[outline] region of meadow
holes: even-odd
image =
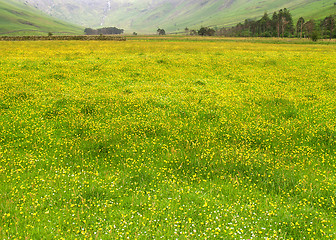
[[[125,42],[93,41],[87,42],[76,41],[0,42],[0,239],[336,239],[336,97],[336,45],[286,44],[222,41],[165,41],[133,39]]]

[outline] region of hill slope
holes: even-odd
[[[31,7],[20,3],[9,0],[0,0],[0,35],[44,35],[50,32],[57,34],[83,34],[83,30],[81,27],[58,20],[55,19]]]
[[[191,0],[187,1],[179,0],[52,0],[18,0],[24,1],[33,6],[44,11],[48,14],[70,22],[90,27],[107,26],[114,26],[124,28],[126,31],[153,32],[159,27],[164,28],[169,32],[176,31],[182,31],[186,27],[193,28],[203,26],[230,26],[243,21],[248,18],[258,18],[262,16],[265,11],[271,13],[282,8],[288,8],[291,12],[295,20],[302,16],[306,18],[321,18],[336,13],[336,6],[334,6],[334,0],[270,0],[266,1],[260,0]]]

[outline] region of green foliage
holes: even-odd
[[[311,40],[315,42],[318,41],[319,37],[319,33],[316,31],[314,31],[311,36]]]
[[[335,16],[331,15],[327,17],[321,22],[322,33],[323,33],[327,36],[325,37],[330,39],[333,38],[334,32],[335,34],[336,27],[336,23]]]
[[[202,27],[202,29],[201,27],[199,31],[198,29],[198,35],[205,36],[213,36],[215,34],[215,30],[211,28],[206,27]]]
[[[161,35],[166,35],[166,33],[164,29],[162,29],[158,28],[157,31],[158,34]]]
[[[84,31],[86,35],[110,35],[121,34],[125,32],[123,31],[125,30],[114,27],[106,27],[102,28],[94,29],[89,28],[85,28]]]
[[[254,21],[254,20],[247,19],[242,23],[237,24],[235,27],[227,28],[223,28],[216,32],[218,35],[222,35],[232,37],[237,37],[235,36],[244,37],[269,37],[273,36],[282,37],[289,37],[294,34],[294,30],[292,16],[288,9],[284,8],[279,10],[278,12],[274,12],[271,19],[266,12],[264,14],[262,18],[258,20]]]

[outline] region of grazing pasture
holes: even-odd
[[[5,239],[85,239],[161,239],[336,239],[336,97],[336,45],[282,44],[223,41],[191,41],[187,39],[176,41],[135,39],[125,42],[92,41],[14,42],[0,42],[0,238]]]

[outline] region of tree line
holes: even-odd
[[[274,12],[271,17],[266,13],[258,20],[246,19],[243,23],[239,23],[233,27],[227,27],[216,29],[204,27],[198,30],[193,30],[185,29],[186,33],[192,35],[213,36],[215,35],[231,37],[281,37],[283,38],[288,37],[309,38],[316,40],[319,38],[336,38],[335,16],[329,16],[319,21],[311,19],[312,20],[307,21],[301,16],[295,24],[294,24],[291,13],[288,9],[284,8],[279,10],[278,12]]]
[[[85,28],[84,32],[85,32],[86,35],[110,35],[121,34],[125,32],[123,31],[125,30],[114,27],[106,27],[102,28],[96,29],[89,28]]]

